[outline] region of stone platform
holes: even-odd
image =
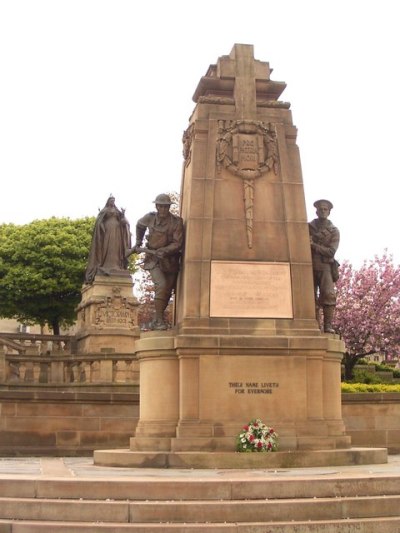
[[[127,467],[158,468],[189,468],[202,469],[213,468],[232,469],[277,468],[319,467],[324,466],[380,464],[387,462],[387,448],[351,448],[336,450],[313,450],[261,453],[213,452],[138,452],[127,449],[107,450],[94,450],[94,464],[100,466]]]
[[[94,466],[92,458],[0,458],[0,533],[78,533],[82,532],[123,533],[130,531],[150,533],[168,532],[181,533],[305,533],[377,533],[392,533],[400,531],[400,455],[395,455],[383,464],[327,467],[295,468],[217,469],[114,468]]]

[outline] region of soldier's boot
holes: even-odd
[[[335,331],[332,326],[332,323],[334,315],[335,306],[324,306],[323,308],[324,328],[324,332],[331,333],[335,333]]]
[[[152,329],[155,330],[165,330],[167,329],[167,325],[164,320],[164,311],[167,306],[168,302],[166,304],[165,300],[158,298],[154,300],[155,310],[155,319],[152,324]]]

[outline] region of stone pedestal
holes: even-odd
[[[92,284],[84,286],[82,290],[82,300],[78,307],[77,331],[76,335],[78,352],[83,354],[104,352],[111,353],[135,353],[135,341],[140,335],[137,319],[138,302],[133,295],[133,284],[131,276],[127,274],[126,276],[121,275],[109,276],[96,276]]]
[[[305,450],[346,448],[350,446],[350,438],[346,436],[341,412],[340,365],[343,347],[341,341],[331,336],[299,337],[278,335],[272,336],[236,335],[176,335],[171,334],[163,337],[150,335],[137,342],[137,354],[140,364],[140,418],[135,437],[131,439],[131,449],[137,451],[153,450],[172,451],[234,451],[236,437],[243,425],[253,418],[260,418],[279,432],[279,450]],[[160,384],[155,392],[154,383]]]

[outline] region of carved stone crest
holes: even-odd
[[[272,124],[259,121],[240,120],[234,121],[219,120],[218,125],[217,154],[217,166],[220,171],[223,167],[233,174],[243,179],[243,189],[248,247],[252,248],[253,211],[254,199],[254,180],[272,170],[276,176],[279,170],[279,160],[276,135],[276,131]]]
[[[219,120],[218,125],[217,154],[217,164],[219,168],[223,167],[227,168],[230,172],[245,179],[254,179],[271,170],[276,174],[278,173],[278,164],[279,162],[275,128],[269,123],[267,124],[260,121],[250,121],[246,120],[230,121]]]
[[[119,287],[113,287],[113,296],[105,298],[101,301],[97,303],[95,313],[95,327],[99,329],[108,328],[116,328],[131,329],[137,326],[137,319],[136,306],[125,298],[121,296]]]

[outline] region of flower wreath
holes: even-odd
[[[245,425],[237,437],[237,444],[236,448],[238,452],[265,452],[276,451],[278,446],[277,439],[278,441],[278,436],[274,429],[265,425],[259,418],[251,420],[247,425]]]

